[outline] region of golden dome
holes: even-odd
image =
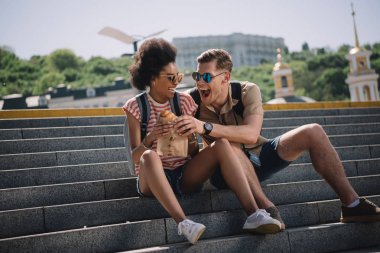
[[[364,52],[366,50],[360,47],[355,47],[353,48],[349,51],[350,56],[351,55],[352,55],[356,54],[360,52]]]
[[[273,70],[276,71],[282,69],[290,69],[289,65],[281,62],[278,62],[274,65]]]
[[[282,59],[281,50],[279,47],[277,50],[277,64],[276,62],[273,68],[273,71],[276,71],[282,69],[290,69],[290,68],[287,64],[283,63]]]

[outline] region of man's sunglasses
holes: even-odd
[[[213,78],[225,73],[226,72],[222,72],[214,76],[210,73],[205,73],[201,74],[197,72],[193,72],[192,74],[192,78],[196,81],[198,82],[202,78],[206,83],[210,83],[212,81],[212,77]]]
[[[180,83],[182,80],[184,75],[185,74],[177,72],[179,73],[173,74],[160,74],[160,76],[166,76],[168,80],[172,82],[174,84]]]

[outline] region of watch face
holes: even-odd
[[[204,126],[206,130],[210,132],[211,131],[213,127],[211,123],[207,122],[206,122]]]
[[[207,122],[204,123],[204,127],[205,133],[203,134],[207,135],[212,131],[213,127],[213,125],[211,123]]]

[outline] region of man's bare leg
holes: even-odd
[[[359,197],[347,179],[343,166],[337,153],[331,144],[325,132],[321,126],[317,124],[308,124],[292,130],[282,135],[278,145],[278,154],[283,160],[290,161],[296,160],[304,151],[308,151],[310,155],[312,163],[315,169],[327,182],[334,190],[342,201],[343,205],[347,205],[358,199]]]
[[[232,143],[232,148],[233,146],[234,151],[238,158],[243,168],[253,195],[259,207],[265,209],[269,207],[274,206],[274,204],[268,199],[263,190],[259,180],[252,164],[246,155],[243,151],[240,146],[240,144]]]

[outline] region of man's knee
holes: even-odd
[[[307,126],[306,131],[307,138],[311,140],[312,141],[319,141],[324,140],[327,136],[322,126],[316,123],[311,124],[305,125]]]
[[[213,147],[218,149],[219,148],[223,148],[223,149],[228,148],[232,147],[231,146],[230,142],[225,138],[220,138],[214,141],[216,142],[213,143]]]

